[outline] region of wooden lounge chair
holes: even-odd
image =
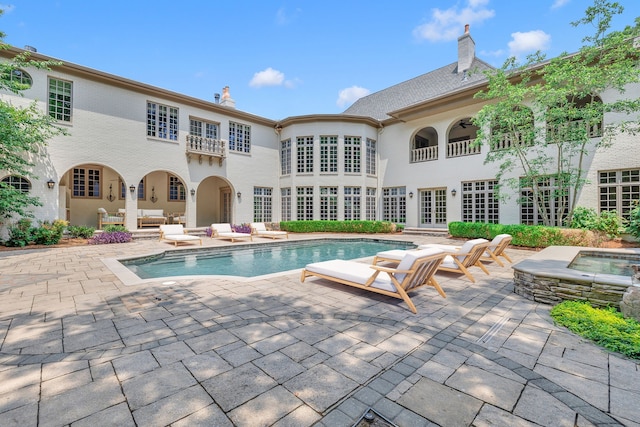
[[[232,243],[239,239],[245,239],[247,238],[252,241],[252,235],[249,233],[241,233],[233,231],[230,224],[221,223],[211,224],[213,238],[230,239]]]
[[[485,261],[489,262],[494,261],[503,268],[505,266],[499,258],[500,257],[506,259],[509,263],[513,263],[509,256],[505,252],[505,250],[509,245],[512,241],[512,236],[508,234],[499,234],[493,238],[484,254],[480,258],[481,261]]]
[[[202,239],[197,236],[187,234],[182,224],[163,224],[159,225],[160,233],[160,240],[165,240],[173,242],[175,246],[182,242],[192,242],[199,241],[200,245],[202,245]]]
[[[272,230],[267,230],[265,223],[251,223],[250,226],[252,234],[261,237],[266,237],[274,239],[283,237],[288,238],[288,231]]]
[[[347,285],[403,300],[414,314],[417,313],[416,307],[407,294],[423,286],[433,286],[441,296],[446,298],[446,294],[433,276],[445,256],[443,251],[436,249],[424,249],[426,250],[406,251],[405,255],[395,268],[344,260],[333,260],[309,264],[301,272],[301,283],[306,277],[314,276]]]
[[[425,249],[438,249],[448,254],[438,268],[439,271],[462,273],[473,282],[475,282],[473,275],[469,272],[469,268],[474,266],[478,267],[488,275],[490,274],[484,265],[480,262],[480,258],[486,251],[490,243],[487,239],[475,239],[467,241],[464,245],[459,246],[436,244],[428,244],[419,246],[418,250]],[[414,251],[394,250],[379,252],[374,259],[374,263],[383,262],[398,262],[403,256],[405,252],[412,252]]]

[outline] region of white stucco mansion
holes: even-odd
[[[509,224],[538,222],[535,207],[517,203],[518,194],[506,202],[498,202],[493,194],[498,165],[484,163],[487,148],[472,145],[476,130],[469,120],[483,105],[472,96],[487,84],[482,73],[466,73],[471,69],[485,70],[492,67],[475,56],[475,43],[467,31],[458,39],[458,61],[362,98],[341,114],[293,116],[277,121],[237,110],[228,88],[211,100],[201,100],[67,62],[50,70],[21,69],[13,76],[31,85],[20,97],[0,92],[0,97],[20,106],[35,101],[69,131],[67,135],[50,139],[45,157],[36,160],[35,179],[0,173],[0,178],[39,197],[44,205],[33,210],[38,220],[68,219],[72,225],[98,226],[97,213],[100,207],[109,212],[124,212],[124,223],[131,231],[139,228],[139,209],[161,210],[166,217],[183,216],[186,227],[204,227],[214,223],[277,222],[283,220],[387,220],[413,227],[445,227],[450,221],[483,221]],[[603,210],[616,209],[626,214],[632,201],[640,199],[640,152],[637,138],[623,136],[609,150],[591,150],[587,161],[589,184],[580,192],[578,205]],[[23,50],[14,48],[0,53],[0,58],[11,57]],[[630,87],[626,95],[640,96],[640,87]],[[53,59],[33,52],[34,59]],[[616,94],[602,93],[603,102]],[[604,124],[617,118],[605,115]],[[594,129],[594,139],[601,135]]]

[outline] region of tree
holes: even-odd
[[[44,155],[44,149],[47,140],[56,135],[65,134],[64,130],[56,126],[54,119],[40,111],[35,102],[26,107],[15,107],[0,96],[0,171],[16,176],[37,178],[32,171],[36,158]],[[12,78],[19,70],[27,68],[47,69],[60,63],[52,61],[39,61],[31,59],[29,52],[24,52],[7,61],[0,62],[0,90],[18,94],[28,88],[18,80]],[[15,215],[21,217],[31,217],[30,207],[42,205],[38,198],[23,192],[4,182],[0,182],[0,221],[10,218]],[[0,50],[7,50],[11,47],[3,42],[5,34],[0,31]],[[0,17],[3,12],[0,8]]]
[[[499,163],[498,182],[498,193],[501,198],[507,197],[503,187],[514,189],[520,194],[519,202],[538,207],[537,211],[545,225],[561,225],[570,222],[580,190],[586,183],[584,160],[591,150],[609,146],[616,137],[623,133],[637,135],[640,125],[637,114],[640,110],[640,100],[624,98],[626,86],[640,81],[637,44],[640,31],[640,18],[636,18],[634,26],[627,26],[621,31],[608,32],[613,17],[624,12],[618,3],[605,0],[594,0],[594,4],[586,9],[584,17],[570,25],[594,25],[595,35],[583,38],[583,47],[575,54],[564,53],[548,62],[540,52],[528,56],[525,64],[519,64],[516,58],[509,58],[500,69],[485,72],[488,82],[487,89],[476,94],[476,98],[486,100],[486,104],[472,120],[479,128],[476,143],[487,144],[490,149],[484,163]],[[626,119],[602,126],[604,113],[623,113]],[[606,90],[615,90],[619,96],[615,102],[603,103],[600,95]]]

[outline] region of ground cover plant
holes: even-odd
[[[550,313],[556,323],[566,327],[573,332],[609,350],[623,354],[634,359],[640,359],[640,323],[633,319],[625,317],[613,307],[603,308],[594,308],[589,303],[581,301],[571,301],[567,300],[553,307]]]

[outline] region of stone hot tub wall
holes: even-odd
[[[587,251],[609,252],[614,256],[618,254],[631,255],[636,254],[640,257],[640,249],[606,249],[575,247],[554,246],[545,249],[525,260],[518,263],[513,266],[514,271],[515,293],[533,301],[549,304],[556,304],[564,300],[585,300],[597,307],[614,306],[619,308],[623,295],[632,283],[630,276],[620,276],[608,274],[594,274],[568,268],[570,263],[580,251]]]

